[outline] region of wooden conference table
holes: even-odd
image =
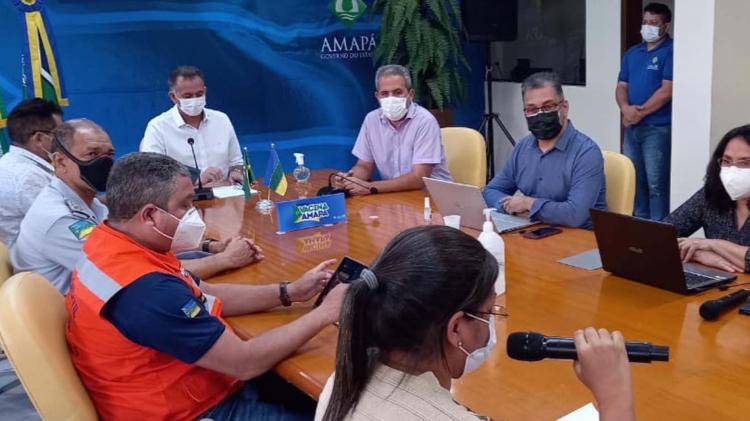
[[[452,393],[457,401],[496,420],[556,419],[592,401],[593,397],[574,375],[571,362],[550,360],[531,363],[510,360],[505,353],[505,339],[510,332],[528,330],[556,336],[571,336],[578,327],[593,326],[621,330],[627,339],[670,346],[670,363],[632,364],[637,414],[640,419],[738,419],[750,417],[750,317],[739,315],[736,310],[726,314],[717,322],[703,322],[697,311],[702,301],[719,297],[728,293],[715,290],[696,296],[682,296],[609,275],[600,269],[590,272],[560,264],[556,260],[595,248],[593,232],[566,228],[562,234],[538,240],[525,239],[516,233],[505,234],[507,293],[497,301],[506,306],[510,316],[497,321],[498,344],[491,358],[479,370],[453,382]],[[347,199],[348,224],[277,234],[275,214],[261,215],[254,208],[257,196],[247,201],[241,197],[207,202],[202,205],[210,236],[218,238],[241,234],[254,239],[264,250],[266,259],[260,263],[212,278],[211,282],[254,283],[274,283],[284,279],[293,280],[324,259],[349,256],[369,264],[392,237],[405,228],[423,224],[423,191],[414,191]],[[275,368],[278,374],[312,397],[317,398],[327,378],[333,372],[337,329],[331,325]],[[264,313],[230,318],[229,322],[240,336],[248,338],[289,322],[311,310],[311,301]],[[288,200],[302,195],[311,196],[327,181],[327,171],[314,172],[310,186],[301,189],[289,175],[289,190],[285,198],[272,195],[273,200]],[[442,223],[442,218],[435,212],[432,223]],[[750,281],[750,277],[742,274],[738,282]],[[467,233],[477,236],[477,231],[465,229]]]

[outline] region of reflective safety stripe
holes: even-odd
[[[77,261],[75,269],[80,282],[96,296],[105,303],[122,288],[117,282],[103,272],[92,262],[84,254],[82,258]]]
[[[205,301],[204,305],[206,309],[210,314],[215,315],[216,315],[214,311],[214,307],[216,304],[216,299],[214,296],[207,294],[204,293],[203,296],[205,297]]]

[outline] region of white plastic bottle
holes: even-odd
[[[431,224],[432,220],[432,211],[430,205],[430,198],[425,196],[424,201],[424,209],[423,213],[424,219],[425,224]]]
[[[497,259],[499,267],[498,277],[495,284],[495,290],[498,295],[504,294],[506,289],[505,276],[505,249],[504,242],[501,236],[495,232],[493,223],[491,219],[491,212],[495,210],[494,208],[488,208],[483,210],[485,218],[482,231],[477,240]]]
[[[297,165],[293,172],[294,177],[298,183],[304,183],[308,182],[309,178],[310,178],[311,172],[308,168],[304,166],[304,155],[301,153],[294,153],[295,158]]]

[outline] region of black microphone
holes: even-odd
[[[211,200],[214,198],[213,190],[210,188],[204,188],[202,184],[201,177],[201,172],[199,167],[197,161],[196,155],[194,149],[194,138],[188,138],[187,142],[190,146],[194,160],[195,166],[198,171],[198,187],[199,188],[195,189],[194,201]]]
[[[747,299],[750,295],[750,290],[746,289],[743,289],[714,300],[709,300],[700,305],[699,312],[702,318],[706,320],[715,320],[723,313],[729,310]]]
[[[514,332],[509,335],[507,341],[507,355],[511,358],[524,361],[537,361],[547,358],[577,360],[577,355],[574,338],[549,337],[533,332]],[[654,361],[669,361],[669,347],[654,345],[644,342],[625,342],[629,362],[650,363]]]
[[[333,176],[349,181],[354,184],[364,188],[369,189],[371,194],[378,194],[378,189],[374,187],[369,187],[347,177],[338,175],[337,173],[331,173],[328,178],[328,186],[322,187],[317,193],[318,196],[334,194],[340,193],[344,193],[346,198],[351,196],[349,191],[345,189],[341,188],[337,188],[333,187],[332,182]]]

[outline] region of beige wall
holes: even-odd
[[[674,82],[673,87],[672,159],[671,172],[671,209],[675,209],[701,187],[710,150],[713,71],[714,31],[714,0],[677,0],[675,7]]]
[[[712,149],[727,131],[737,126],[750,123],[750,83],[748,79],[750,75],[750,50],[747,46],[748,36],[747,24],[750,17],[750,0],[720,0],[715,2],[713,67],[711,125],[711,143]]]
[[[671,205],[673,209],[681,204],[702,185],[706,167],[715,146],[723,135],[732,128],[750,122],[750,109],[747,104],[750,97],[750,84],[747,79],[750,74],[750,60],[746,43],[747,36],[746,23],[750,14],[750,2],[746,0],[676,0],[676,14],[673,110],[672,187]]]

